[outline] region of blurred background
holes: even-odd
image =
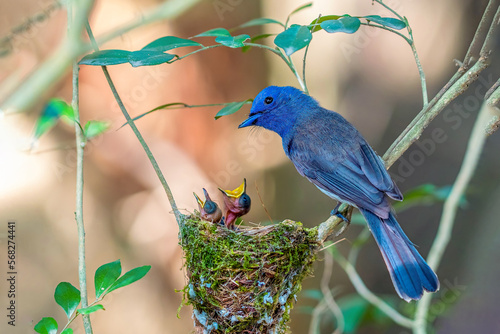
[[[174,290],[183,288],[186,282],[175,220],[164,192],[146,156],[129,127],[119,128],[125,122],[99,67],[82,66],[80,73],[80,103],[82,123],[92,119],[110,121],[112,129],[89,143],[86,148],[84,214],[87,242],[87,264],[90,302],[94,296],[93,274],[100,265],[120,258],[124,271],[149,263],[153,267],[144,279],[105,297],[105,310],[91,316],[95,333],[190,333],[193,329],[190,307],[183,307],[176,317],[182,295]],[[0,178],[1,310],[6,308],[6,233],[8,220],[15,220],[18,264],[18,315],[16,328],[8,327],[2,313],[2,333],[31,333],[34,325],[44,316],[53,316],[63,325],[66,317],[53,300],[54,287],[63,280],[78,286],[77,235],[75,220],[75,172],[74,129],[62,122],[42,138],[32,154],[26,153],[37,117],[48,98],[58,97],[71,101],[71,74],[69,68],[66,75],[46,92],[44,100],[25,113],[0,119]],[[247,116],[249,105],[236,114],[213,121],[218,107],[158,111],[136,122],[155,155],[182,211],[187,214],[197,207],[192,192],[201,193],[204,186],[222,204],[217,188],[235,189],[246,176],[254,207],[245,219],[254,222],[269,221],[262,202],[275,222],[288,218],[312,227],[327,219],[335,204],[299,175],[283,153],[279,136],[266,131],[237,130],[237,125]],[[355,35],[315,33],[308,53],[307,80],[310,92],[325,107],[336,110],[356,126],[381,156],[421,108],[421,87],[411,49],[403,39],[389,32],[362,27]],[[437,272],[442,285],[433,302],[430,316],[438,333],[500,333],[498,313],[500,262],[500,183],[499,134],[490,137],[467,195],[467,205],[459,211],[450,246]],[[179,102],[202,104],[241,101],[253,97],[267,85],[299,85],[280,58],[256,48],[243,53],[238,49],[216,48],[168,65],[134,68],[127,64],[108,68],[130,114],[135,116],[165,103]],[[454,183],[484,93],[497,80],[500,71],[497,42],[492,64],[474,84],[437,117],[420,138],[390,170],[403,192],[428,182],[442,187]],[[432,98],[456,71],[453,59],[463,59],[487,2],[470,0],[429,2],[393,0],[386,2],[409,20]],[[44,62],[65,35],[66,13],[48,0],[23,0],[0,3],[0,37],[6,36],[28,18],[45,12],[49,18],[35,22],[30,29],[15,34],[8,49],[0,58],[0,100],[4,99],[15,85]],[[203,0],[177,19],[141,27],[100,46],[105,49],[137,50],[160,36],[173,35],[186,38],[216,27],[231,28],[257,17],[268,17],[282,21],[305,0],[270,1]],[[413,306],[398,299],[375,243],[372,238],[361,252],[357,267],[367,286],[407,315],[413,313]],[[157,5],[158,1],[98,0],[89,20],[97,37],[137,17]],[[399,215],[400,224],[425,257],[435,236],[442,210],[441,204],[413,207]],[[292,17],[292,23],[308,24],[320,14],[391,15],[384,8],[369,1],[321,1]],[[301,294],[292,313],[292,333],[308,333],[312,308],[319,304],[313,293]],[[356,292],[340,267],[335,264],[329,285],[340,299]],[[357,333],[410,333],[390,321],[368,322],[356,328]],[[304,280],[304,290],[318,290],[324,262],[320,253],[314,277]],[[353,224],[337,247],[346,253],[362,227]],[[321,333],[330,333],[335,329],[333,316],[326,314],[321,320]],[[281,32],[278,25],[248,29],[241,32],[252,34]],[[431,141],[434,129],[445,133],[443,142]],[[77,333],[83,331],[80,319],[73,326]],[[302,50],[293,57],[300,68]]]

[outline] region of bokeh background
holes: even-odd
[[[82,67],[80,74],[81,120],[106,120],[112,123],[111,131],[91,141],[86,148],[84,214],[86,228],[89,295],[93,296],[93,274],[100,265],[120,258],[125,271],[144,264],[153,265],[149,274],[141,281],[112,293],[103,301],[106,309],[91,316],[95,333],[188,333],[194,329],[189,307],[182,308],[177,319],[181,296],[175,289],[182,289],[186,281],[177,235],[178,229],[165,195],[139,143],[129,128],[119,128],[125,122],[99,67]],[[71,76],[69,68],[66,76],[47,90],[44,100],[27,112],[0,120],[0,304],[2,333],[31,333],[34,325],[44,316],[51,316],[65,324],[65,316],[53,300],[54,289],[61,280],[77,285],[77,234],[75,220],[75,174],[74,129],[62,123],[41,139],[34,153],[26,153],[35,122],[46,100],[52,96],[71,100]],[[235,189],[246,176],[254,206],[246,219],[253,222],[269,221],[261,200],[273,220],[292,219],[313,227],[326,219],[335,204],[299,175],[283,153],[278,135],[264,131],[236,130],[250,109],[246,105],[239,113],[213,121],[218,108],[207,108],[158,111],[136,122],[157,159],[183,212],[192,212],[196,205],[193,195],[204,187],[221,203],[217,188]],[[316,33],[308,53],[307,77],[310,92],[323,106],[338,111],[354,124],[381,155],[421,109],[421,92],[418,74],[410,48],[401,38],[388,32],[363,27],[355,35]],[[499,134],[490,137],[467,195],[467,204],[459,212],[450,245],[437,272],[443,285],[430,311],[438,333],[500,333],[498,313],[500,262],[500,183]],[[296,80],[279,57],[255,48],[247,52],[218,47],[170,65],[134,68],[126,64],[108,68],[130,114],[137,115],[165,103],[178,102],[201,104],[240,101],[253,97],[268,84],[298,86]],[[431,97],[446,83],[456,69],[453,59],[463,59],[487,1],[447,0],[434,2],[395,0],[386,2],[410,20]],[[453,183],[459,169],[470,132],[485,91],[497,80],[500,70],[497,51],[490,66],[464,95],[453,102],[425,131],[419,143],[429,142],[433,129],[442,129],[447,138],[427,153],[416,144],[391,169],[403,192],[428,182],[442,187]],[[215,27],[231,28],[257,17],[268,17],[284,21],[291,11],[305,2],[298,0],[275,1],[203,0],[177,19],[141,27],[100,47],[136,50],[164,35],[188,37]],[[0,56],[0,100],[52,53],[65,34],[65,12],[58,8],[28,30],[16,33],[9,51]],[[89,20],[97,37],[139,16],[159,1],[101,0],[96,3]],[[426,256],[440,221],[442,205],[418,206],[399,214],[401,225]],[[18,315],[16,328],[6,326],[6,227],[9,219],[17,222],[18,290]],[[371,290],[394,299],[395,292],[373,239],[362,250],[358,264],[360,275]],[[320,14],[389,15],[382,7],[369,1],[321,1],[293,17],[292,22],[307,24]],[[49,0],[23,0],[0,3],[0,36],[10,35],[11,29],[53,5]],[[311,316],[308,311],[319,302],[302,295],[292,313],[292,333],[307,333]],[[355,291],[341,268],[335,264],[330,284],[340,298]],[[361,327],[357,333],[408,333],[402,328],[389,322]],[[348,252],[361,227],[352,225],[337,247]],[[318,290],[324,262],[316,262],[315,277],[305,280],[305,290]],[[321,333],[330,333],[334,329],[332,317],[323,317]],[[425,153],[424,160],[403,165],[417,149]],[[411,312],[411,306],[393,299],[403,312]],[[259,27],[244,30],[254,36],[263,31]],[[262,32],[279,32],[279,26],[269,26]],[[83,332],[80,319],[73,326],[77,332]],[[300,51],[294,58],[300,68]]]

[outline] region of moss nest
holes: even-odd
[[[193,306],[193,317],[198,333],[285,333],[288,328],[289,313],[300,290],[302,280],[310,275],[318,246],[316,239],[318,230],[304,228],[302,224],[288,220],[271,226],[252,228],[241,228],[236,232],[221,226],[200,220],[198,216],[185,216],[180,232],[180,242],[185,255],[185,264],[189,281],[183,290],[184,304]]]

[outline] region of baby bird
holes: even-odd
[[[231,191],[219,188],[223,195],[224,201],[226,207],[225,226],[230,229],[234,229],[234,225],[237,218],[242,216],[248,213],[250,209],[251,205],[251,201],[250,197],[246,193],[246,179],[244,179],[243,183],[237,188]]]
[[[215,223],[219,223],[222,218],[222,211],[214,201],[212,201],[208,193],[204,187],[203,190],[205,197],[205,201],[203,201],[194,193],[193,193],[197,201],[200,213],[200,215],[203,220]]]

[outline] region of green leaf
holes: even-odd
[[[382,25],[391,28],[398,30],[400,30],[406,28],[406,23],[403,21],[395,18],[387,17],[382,17],[378,15],[369,15],[363,17],[368,20]]]
[[[96,296],[96,299],[100,298],[101,295],[118,279],[121,274],[121,266],[120,259],[112,262],[105,264],[101,266],[96,270],[94,280]]]
[[[34,139],[39,139],[42,135],[46,133],[55,126],[59,118],[64,115],[73,115],[73,108],[64,101],[60,99],[55,98],[50,100],[42,111],[41,114],[36,123],[33,135]]]
[[[62,307],[66,314],[69,319],[79,304],[81,299],[80,295],[80,291],[71,284],[67,282],[60,282],[56,288],[54,296],[56,303]]]
[[[308,27],[294,24],[292,26],[276,36],[274,42],[276,45],[284,50],[286,55],[289,56],[308,45],[312,39],[312,35]]]
[[[394,203],[394,208],[398,211],[396,212],[401,212],[409,208],[419,205],[430,205],[436,203],[443,202],[447,199],[449,195],[451,190],[451,186],[438,187],[432,184],[423,184],[406,192],[404,195],[404,201],[400,202]],[[466,204],[466,199],[464,195],[460,200],[460,205],[462,206]]]
[[[79,63],[83,65],[102,66],[114,65],[121,64],[129,62],[129,56],[131,52],[124,50],[101,50],[87,55],[82,58]]]
[[[67,328],[60,333],[61,334],[73,334],[73,329],[69,328]]]
[[[112,284],[107,293],[109,293],[117,289],[131,284],[144,277],[150,269],[152,267],[149,265],[146,266],[138,267],[131,270],[126,273]]]
[[[237,27],[238,28],[243,28],[268,24],[278,24],[282,26],[283,27],[285,27],[284,24],[276,20],[268,18],[258,18],[249,21]]]
[[[347,16],[344,16],[336,20],[328,20],[321,23],[320,25],[326,32],[331,33],[342,32],[346,33],[351,34],[355,32],[359,29],[361,23],[359,18]]]
[[[146,45],[142,50],[146,50],[159,51],[163,52],[180,47],[197,46],[203,47],[204,46],[200,43],[189,39],[185,39],[174,36],[166,36],[158,39]]]
[[[86,123],[84,129],[84,133],[87,139],[90,139],[99,135],[103,133],[109,129],[110,127],[110,123],[105,121],[101,121],[91,120]]]
[[[57,334],[58,326],[57,322],[54,318],[50,317],[44,317],[35,325],[34,329],[37,333],[44,334]]]
[[[95,312],[99,310],[105,310],[102,304],[97,304],[86,308],[84,308],[78,309],[77,312],[81,314],[89,314]]]
[[[85,56],[80,60],[79,64],[97,66],[105,66],[129,63],[134,67],[143,66],[150,66],[165,63],[175,58],[176,55],[160,52],[162,51],[148,50],[131,51],[121,50],[101,50]]]
[[[215,28],[202,33],[195,36],[193,37],[215,37],[226,36],[230,37],[231,35],[227,29],[221,28]]]
[[[345,321],[344,333],[355,333],[361,324],[363,319],[367,312],[370,305],[366,300],[358,295],[353,294],[342,298],[338,299],[337,303],[341,310]]]
[[[139,51],[134,51],[129,54],[128,59],[129,62],[133,67],[157,65],[165,63],[175,58],[177,56],[169,53],[164,53],[160,51],[141,50]]]
[[[241,34],[243,35],[233,36],[235,37],[229,36],[220,36],[215,39],[215,42],[219,43],[225,46],[232,48],[238,48],[246,46],[243,43],[248,39],[250,39],[250,36],[245,34]]]
[[[320,22],[321,23],[328,20],[336,20],[342,17],[343,16],[335,15],[327,15],[314,20],[310,23],[311,31],[313,33],[317,31],[322,30],[322,27],[320,26]]]
[[[242,106],[246,104],[251,103],[252,99],[250,99],[240,102],[234,102],[230,103],[224,107],[216,114],[215,119],[216,120],[223,116],[225,116],[233,114],[239,110]]]

